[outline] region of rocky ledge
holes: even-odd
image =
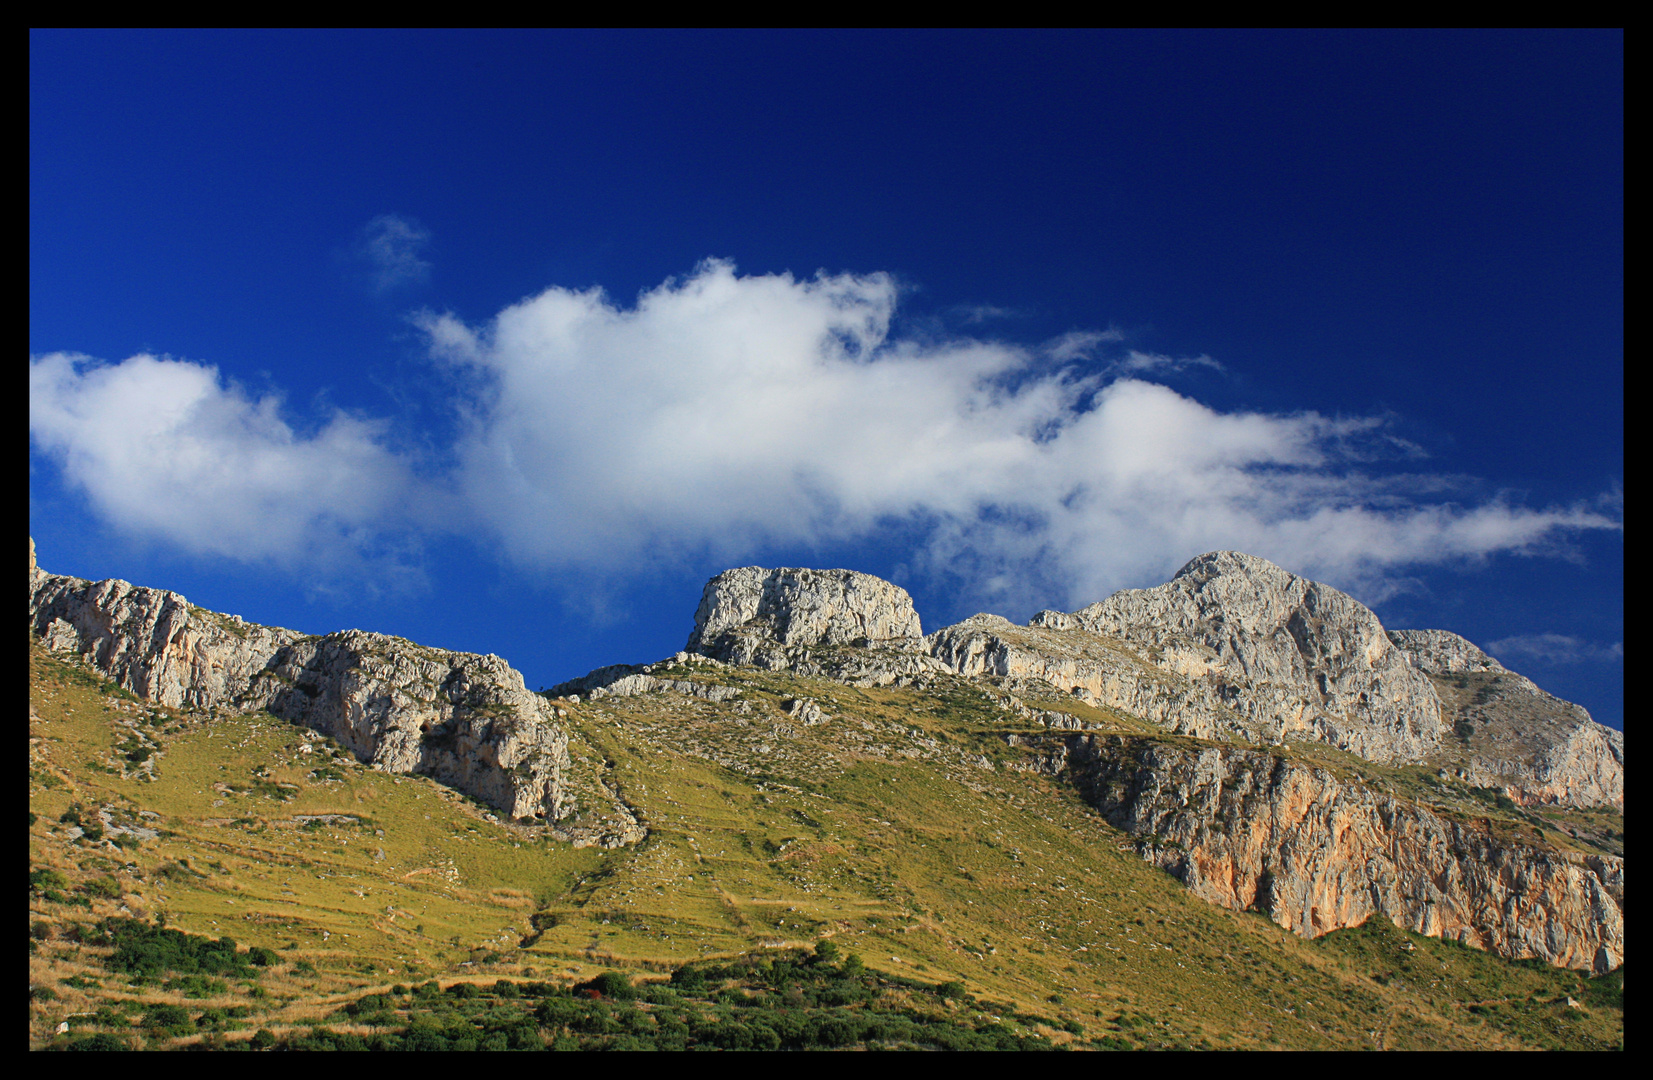
[[[30,631],[52,650],[76,655],[143,699],[177,707],[267,712],[336,738],[362,761],[387,772],[427,774],[527,825],[548,825],[553,834],[578,844],[612,846],[639,841],[645,834],[631,811],[607,786],[574,775],[559,707],[526,689],[522,676],[499,657],[427,648],[399,638],[353,630],[316,637],[254,624],[193,606],[180,594],[112,580],[93,582],[44,572],[37,567],[30,541]]]

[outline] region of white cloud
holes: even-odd
[[[1607,646],[1566,635],[1546,633],[1542,634],[1513,636],[1487,643],[1487,651],[1501,658],[1516,660],[1524,659],[1555,665],[1568,665],[1582,663],[1606,663],[1623,662],[1623,642],[1617,642]]]
[[[1221,548],[1243,549],[1374,598],[1404,583],[1403,568],[1513,553],[1550,554],[1574,531],[1621,527],[1611,508],[1530,508],[1502,499],[1456,503],[1470,487],[1450,475],[1375,475],[1372,464],[1396,457],[1385,418],[1217,411],[1146,377],[1210,358],[1180,361],[1131,352],[1111,366],[1100,352],[1117,334],[1073,335],[1033,349],[963,336],[928,344],[889,336],[898,288],[888,275],[742,276],[715,260],[620,307],[598,290],[549,289],[474,327],[446,315],[419,315],[432,352],[454,375],[464,426],[456,444],[436,451],[458,465],[434,477],[387,448],[385,426],[338,414],[312,435],[295,433],[272,398],[254,400],[205,365],[140,356],[109,367],[59,353],[31,361],[31,435],[109,522],[195,551],[299,565],[321,553],[370,552],[399,530],[458,529],[497,541],[519,567],[616,575],[657,562],[703,556],[732,565],[774,546],[802,548],[883,535],[895,525],[923,538],[910,563],[921,572],[954,577],[984,602],[1084,604],[1119,588],[1159,582],[1195,553]]]
[[[1160,580],[1193,553],[1237,547],[1349,585],[1380,583],[1394,567],[1544,550],[1570,530],[1618,527],[1612,518],[1580,508],[1529,509],[1498,500],[1468,507],[1438,500],[1457,489],[1450,477],[1369,477],[1355,467],[1364,459],[1394,457],[1383,419],[1219,412],[1136,375],[1216,362],[1133,354],[1097,375],[1048,370],[1051,359],[1087,357],[1117,334],[1069,335],[1039,350],[965,338],[927,346],[887,337],[897,289],[886,276],[738,276],[727,262],[707,262],[686,280],[666,282],[623,309],[597,291],[546,290],[473,330],[448,317],[424,317],[434,350],[487,373],[495,394],[461,445],[463,488],[515,558],[527,564],[615,566],[692,549],[739,559],[767,544],[808,544],[870,534],[893,519],[932,526],[925,566],[1026,585],[1083,604],[1121,586]]]
[[[404,287],[422,284],[429,279],[431,264],[421,256],[430,239],[429,231],[417,223],[393,214],[374,217],[363,229],[356,248],[356,254],[367,270],[369,284],[374,292],[382,295]]]
[[[213,366],[141,354],[111,366],[78,355],[58,353],[30,359],[30,432],[38,449],[58,462],[67,481],[81,488],[104,520],[129,533],[159,539],[188,552],[295,566],[319,560],[333,565],[382,550],[390,530],[406,524],[405,512],[430,498],[415,482],[407,464],[383,446],[384,425],[335,412],[314,434],[297,434],[280,416],[280,401],[272,396],[255,399],[222,380]]]

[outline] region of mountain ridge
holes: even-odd
[[[1051,728],[1085,728],[1073,711],[1028,709],[1016,694],[1054,694],[1165,733],[1229,746],[1225,762],[1292,743],[1323,745],[1378,765],[1430,765],[1463,781],[1501,777],[1503,797],[1530,805],[1623,805],[1623,741],[1446,631],[1389,631],[1351,597],[1243,553],[1217,552],[1194,558],[1165,586],[1121,592],[1071,614],[1041,612],[1024,628],[985,614],[925,635],[909,595],[882,579],[848,570],[738,568],[708,581],[685,651],[656,665],[614,665],[535,696],[504,660],[443,651],[354,630],[314,638],[196,609],[176,593],[48,575],[37,567],[31,539],[31,631],[51,649],[79,654],[140,698],[207,709],[261,710],[331,735],[375,770],[430,775],[561,841],[612,848],[643,841],[649,825],[589,755],[570,756],[565,710],[587,697],[679,694],[750,711],[723,673],[747,669],[824,677],[849,686],[917,686],[957,677],[1002,694],[1013,713]],[[1379,849],[1396,835],[1397,802],[1347,795],[1354,788],[1293,767],[1252,799],[1278,824],[1263,843],[1241,843],[1231,806],[1198,823],[1136,813],[1148,789],[1195,801],[1199,768],[1168,765],[1123,802],[1068,767],[1075,739],[1091,741],[1089,776],[1102,766],[1095,736],[1071,735],[1050,746],[1045,772],[1090,789],[1095,805],[1137,838],[1138,853],[1213,903],[1262,907],[1281,925],[1311,937],[1380,911],[1404,925],[1500,952],[1602,971],[1622,964],[1622,858],[1562,859],[1478,827],[1456,833],[1446,862],[1398,860],[1416,870],[1374,870],[1346,851],[1337,870],[1282,854],[1332,851],[1323,823],[1359,804],[1365,848]],[[1414,815],[1406,820],[1426,847],[1457,827]],[[821,709],[806,698],[785,706],[801,723],[821,723]],[[1509,679],[1459,702],[1456,681]],[[1282,816],[1279,793],[1290,788],[1319,792]],[[1433,902],[1417,891],[1426,878],[1454,878]],[[1473,872],[1492,852],[1506,869],[1488,879]],[[1228,867],[1227,891],[1211,888],[1213,859]],[[1242,772],[1269,773],[1259,757]]]

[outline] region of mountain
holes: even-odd
[[[1116,1007],[1129,998],[1180,1014],[1179,1038],[1265,1041],[1275,1026],[1235,1003],[1269,1000],[1268,977],[1323,984],[1339,1015],[1292,1021],[1293,1045],[1395,1045],[1350,1012],[1358,1001],[1401,994],[1427,1045],[1548,1045],[1531,1006],[1490,1043],[1464,1026],[1453,1004],[1391,980],[1351,987],[1339,972],[1391,921],[1408,958],[1452,944],[1486,952],[1439,954],[1443,972],[1474,961],[1506,982],[1620,972],[1623,958],[1623,739],[1447,631],[1390,631],[1349,596],[1239,552],[1200,555],[1162,587],[1122,592],[1073,613],[1041,612],[1024,628],[984,614],[926,635],[904,589],[852,570],[738,568],[707,583],[685,650],[656,664],[611,666],[535,695],[501,658],[445,651],[355,630],[315,638],[201,610],[173,592],[50,575],[36,565],[31,541],[31,860],[75,879],[90,842],[233,851],[247,858],[232,888],[135,862],[114,872],[122,912],[173,912],[173,924],[213,933],[228,904],[253,904],[244,927],[286,926],[315,977],[362,985],[343,960],[466,976],[467,965],[519,976],[547,964],[589,974],[593,962],[635,971],[830,941],[871,949],[866,970],[887,997],[921,992],[896,980],[924,970],[1023,1011],[1026,1036],[1073,1042],[1069,1026],[1126,1042],[1129,1009],[1097,1030],[1062,995]],[[320,893],[297,907],[260,866],[307,867]],[[1269,948],[1292,962],[1261,981],[1240,962],[1273,930]],[[340,899],[326,882],[341,876],[374,883]],[[1500,966],[1498,958],[1544,960],[1556,975]],[[1143,903],[1159,920],[1156,940],[1141,940]],[[96,813],[101,840],[65,819]],[[365,893],[390,896],[389,914],[371,915]],[[511,950],[482,925],[516,926]],[[307,847],[319,822],[339,847]],[[398,902],[429,914],[414,933]],[[1209,986],[1178,986],[1189,964]],[[63,917],[36,889],[41,914]],[[344,958],[331,935],[355,938]]]

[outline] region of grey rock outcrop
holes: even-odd
[[[681,679],[662,674],[674,671],[681,673],[685,668],[715,677],[717,670],[726,666],[714,659],[680,651],[672,657],[654,664],[632,665],[611,665],[596,669],[584,676],[558,684],[546,692],[551,698],[583,694],[593,701],[610,696],[624,697],[663,692],[676,693],[715,702],[731,701],[741,696],[740,688],[697,679]]]
[[[426,648],[400,638],[354,630],[296,642],[277,651],[252,681],[239,707],[258,707],[336,738],[360,759],[386,772],[426,774],[521,819],[555,822],[566,815],[562,777],[569,768],[568,737],[549,702],[527,690],[520,674],[498,657]]]
[[[1148,589],[1122,591],[1072,614],[1072,623],[1091,633],[1117,638],[1147,652],[1153,663],[1208,687],[1252,728],[1272,730],[1282,737],[1317,738],[1376,762],[1420,760],[1440,743],[1443,731],[1439,702],[1428,679],[1391,642],[1374,613],[1343,592],[1288,572],[1266,560],[1236,552],[1213,552],[1189,561],[1168,584]]]
[[[96,582],[45,573],[35,565],[31,549],[30,631],[55,651],[77,653],[134,695],[172,707],[231,706],[245,694],[252,680],[279,649],[305,636],[294,631],[246,623],[236,616],[222,615],[197,608],[176,592],[139,587],[117,579]]]
[[[1126,712],[1180,734],[1216,739],[1231,738],[1258,742],[1268,734],[1248,726],[1246,718],[1230,709],[1215,688],[1152,663],[1119,639],[1083,632],[1065,632],[1044,626],[1018,627],[999,616],[980,614],[926,638],[932,656],[962,676],[1041,681],[1090,703]]]
[[[1429,675],[1450,675],[1463,673],[1488,671],[1501,672],[1506,670],[1498,661],[1458,634],[1443,630],[1399,630],[1386,632],[1390,641],[1405,654],[1414,665]]]
[[[1126,590],[1074,613],[1039,612],[1025,629],[993,615],[977,615],[927,638],[931,654],[960,675],[1041,680],[1090,703],[1124,711],[1173,732],[1211,739],[1277,744],[1290,739],[1323,741],[1379,763],[1427,763],[1475,786],[1497,787],[1522,804],[1610,805],[1623,809],[1623,735],[1593,722],[1582,708],[1549,695],[1457,634],[1438,630],[1385,631],[1374,613],[1347,595],[1240,552],[1214,552],[1191,560],[1170,583],[1150,589]]]
[[[1624,806],[1624,734],[1594,722],[1584,708],[1551,695],[1523,676],[1510,671],[1472,643],[1453,632],[1438,630],[1389,631],[1390,640],[1432,681],[1454,735],[1430,760],[1473,786],[1497,788],[1522,805]]]
[[[134,695],[173,707],[268,712],[336,738],[361,760],[387,772],[426,774],[525,822],[542,822],[576,843],[622,844],[641,839],[644,832],[622,800],[586,809],[578,825],[569,820],[577,809],[573,788],[600,790],[601,785],[573,784],[566,729],[552,704],[526,689],[521,675],[498,657],[427,648],[399,638],[353,630],[319,637],[262,626],[193,606],[180,594],[112,580],[94,582],[42,572],[36,565],[31,541],[31,631],[51,650],[75,654]]]
[[[846,570],[746,567],[724,571],[706,584],[686,650],[731,662],[746,663],[759,653],[782,648],[851,645],[921,637],[921,623],[907,591],[872,575]]]
[[[1497,836],[1482,824],[1450,819],[1309,765],[1243,747],[1190,747],[1116,736],[1072,735],[1033,747],[1045,771],[1067,776],[1110,822],[1138,839],[1139,854],[1174,874],[1204,900],[1238,910],[1257,907],[1282,926],[1308,938],[1361,923],[1376,913],[1420,934],[1447,937],[1512,958],[1532,958],[1600,973],[1623,963],[1624,871],[1622,858],[1542,849]]]

